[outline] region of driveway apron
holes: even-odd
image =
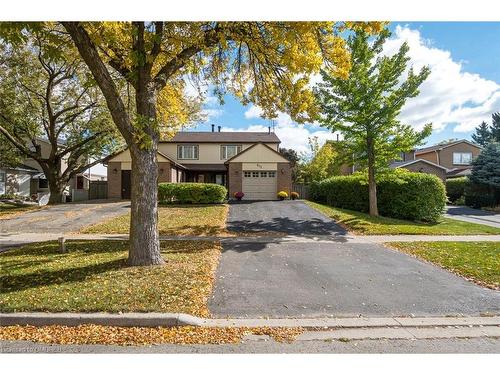
[[[217,273],[215,290],[209,303],[210,312],[216,317],[278,317],[365,316],[399,316],[478,315],[482,313],[500,313],[500,292],[480,287],[438,267],[377,244],[349,243],[341,240],[345,232],[332,221],[301,202],[284,201],[280,202],[256,202],[231,205],[228,221],[229,229],[244,231],[266,231],[273,230],[302,237],[331,236],[331,242],[300,242],[281,242],[277,241],[259,242],[223,241],[223,252]]]

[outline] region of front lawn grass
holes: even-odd
[[[209,235],[215,236],[225,232],[226,219],[228,210],[227,205],[174,205],[170,206],[160,206],[158,214],[159,220],[158,226],[160,235],[198,236]],[[128,234],[130,225],[130,214],[126,214],[88,227],[81,230],[80,233],[103,234]]]
[[[161,253],[166,262],[163,266],[139,267],[127,267],[126,262],[128,246],[128,241],[67,241],[68,253],[59,253],[56,241],[34,244],[0,254],[0,308],[1,312],[34,311],[59,312],[65,311],[76,312],[152,312],[178,312],[204,316],[208,315],[207,300],[212,290],[214,275],[221,249],[220,243],[211,241],[161,241]]]
[[[431,262],[482,285],[495,289],[500,289],[500,242],[394,242],[386,244],[406,253]]]
[[[370,235],[397,235],[401,234],[412,235],[464,235],[487,234],[500,234],[500,228],[491,227],[484,225],[460,221],[447,218],[443,218],[437,223],[433,224],[383,217],[372,217],[365,213],[344,209],[337,208],[309,201],[306,201],[307,204],[329,217],[333,219],[339,224],[355,234]]]
[[[24,212],[39,209],[39,206],[35,205],[30,205],[20,204],[8,202],[0,202],[0,219],[4,219],[12,217]]]

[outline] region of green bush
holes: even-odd
[[[475,208],[479,209],[483,207],[495,207],[500,199],[499,198],[500,194],[493,189],[487,186],[483,185],[476,184],[469,182],[466,187],[464,193],[465,201],[465,205]]]
[[[160,203],[167,203],[196,204],[222,203],[225,201],[227,194],[227,189],[223,186],[217,184],[207,183],[160,183],[158,190],[158,199]]]
[[[446,192],[448,199],[451,203],[456,203],[464,194],[466,186],[468,182],[468,177],[461,177],[459,178],[454,178],[446,180]]]
[[[383,216],[419,221],[434,222],[440,218],[446,203],[445,187],[441,180],[436,176],[428,174],[411,172],[400,169],[383,174],[377,178],[377,193],[379,213]],[[311,199],[336,207],[365,212],[369,211],[367,174],[358,173],[350,176],[338,176],[310,185]]]

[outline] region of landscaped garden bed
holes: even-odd
[[[35,311],[58,312],[146,312],[150,311],[187,313],[199,316],[208,316],[207,300],[212,291],[214,276],[221,249],[219,242],[207,241],[161,241],[161,253],[165,261],[165,265],[146,267],[130,267],[126,264],[128,241],[67,241],[67,253],[60,253],[57,242],[48,242],[29,245],[0,254],[0,304],[2,312]]]
[[[392,247],[406,253],[433,263],[484,286],[494,289],[500,289],[500,242],[397,242],[386,244]]]

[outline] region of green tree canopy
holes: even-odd
[[[368,168],[370,211],[370,215],[378,215],[375,173],[379,170],[387,167],[390,161],[398,159],[401,152],[408,152],[421,143],[431,133],[431,124],[426,125],[422,131],[416,131],[408,124],[404,124],[397,119],[407,99],[417,96],[419,92],[418,88],[430,74],[429,67],[424,67],[417,74],[408,64],[410,59],[407,55],[409,48],[405,42],[394,56],[381,56],[384,43],[391,33],[386,29],[372,41],[369,34],[362,30],[357,30],[354,35],[349,36],[347,44],[351,53],[351,71],[348,78],[336,77],[326,71],[322,71],[323,82],[319,84],[316,94],[321,110],[321,124],[333,131],[340,131],[343,135],[345,144],[351,152],[357,165]]]

